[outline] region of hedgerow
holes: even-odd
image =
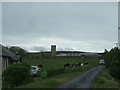
[[[105,65],[106,67],[109,71],[112,76],[117,79],[120,79],[120,50],[116,47],[112,49],[108,52],[106,54],[104,57],[105,61]]]
[[[32,78],[30,74],[30,66],[27,64],[21,63],[17,63],[19,64],[10,65],[7,69],[3,71],[3,76],[2,74],[3,78],[2,77],[3,81],[3,82],[5,86],[2,87],[5,88],[3,87],[7,88],[12,88],[16,86],[25,84],[33,80],[32,79]]]

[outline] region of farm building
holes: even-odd
[[[61,53],[56,55],[56,57],[83,57],[81,58],[85,57],[87,58],[94,57],[100,57],[102,56],[96,53],[89,53],[85,52],[87,53]]]
[[[0,58],[2,65],[2,71],[6,69],[7,68],[9,64],[16,64],[14,63],[19,62],[20,58],[20,55],[17,55],[12,52],[5,47],[0,44]]]

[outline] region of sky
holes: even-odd
[[[0,43],[2,43],[2,3],[0,1]]]
[[[3,2],[2,5],[2,45],[7,46],[19,46],[29,51],[49,51],[52,44],[57,46],[57,50],[62,51],[62,50],[73,51],[86,51],[99,52],[103,52],[105,48],[106,49],[109,50],[114,47],[115,47],[115,43],[118,42],[118,6],[117,2],[65,2],[60,2],[62,3],[56,2],[25,2]]]

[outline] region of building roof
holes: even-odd
[[[89,56],[95,55],[98,56],[102,56],[96,53],[62,53],[60,54],[55,55],[58,56],[84,56],[82,55]]]
[[[61,53],[63,54],[54,55],[57,56],[67,56],[67,54]]]
[[[19,56],[15,54],[8,49],[4,47],[4,46],[0,44],[0,56],[12,58],[14,60],[19,60]]]

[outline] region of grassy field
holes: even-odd
[[[37,65],[42,64],[44,66],[43,69],[44,70],[58,69],[65,67],[64,66],[64,64],[69,63],[74,64],[72,63],[76,64],[74,63],[80,63],[84,62],[84,60],[79,58],[51,58],[47,59],[49,58],[45,59],[27,59],[27,58],[22,61],[26,63],[27,63],[34,66],[34,65],[39,66]],[[88,65],[94,66],[99,64],[99,61],[96,59],[86,59],[86,61],[90,64]]]
[[[109,73],[107,69],[105,67],[104,69],[100,71],[100,72],[96,77],[93,83],[93,87],[96,88],[120,88],[120,81],[115,80]]]
[[[44,79],[41,77],[35,77],[33,82],[29,83],[28,84],[17,87],[15,88],[56,88],[68,81],[70,80],[77,75],[85,71],[98,65],[99,61],[96,59],[91,59],[87,60],[89,64],[86,66],[81,67],[82,69],[82,70],[75,72],[65,73],[52,77],[48,78],[44,78]],[[43,60],[39,59],[25,59],[24,62],[29,64],[32,65],[37,65],[42,64],[44,65],[44,69],[43,71],[51,69],[55,68],[53,69],[59,68],[63,68],[63,65],[66,63],[76,63],[83,62],[83,60],[78,58],[52,58],[50,59],[41,59]]]

